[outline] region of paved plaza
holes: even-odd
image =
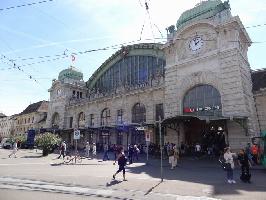
[[[238,200],[252,199],[261,200],[266,199],[266,171],[256,166],[252,170],[252,184],[245,184],[240,182],[238,176],[240,172],[236,168],[235,173],[237,184],[227,184],[225,180],[225,173],[220,167],[217,161],[182,159],[177,168],[171,171],[166,159],[163,162],[163,182],[161,182],[160,175],[160,160],[151,158],[147,166],[145,162],[145,155],[142,156],[139,162],[127,166],[126,171],[126,175],[127,181],[122,181],[122,174],[117,174],[117,180],[112,180],[112,175],[117,169],[117,165],[113,165],[113,161],[101,161],[101,155],[97,155],[99,159],[83,159],[82,163],[78,164],[63,164],[63,160],[56,159],[57,154],[51,154],[46,157],[41,157],[41,151],[29,150],[19,150],[17,158],[8,158],[9,150],[0,149],[0,200],[10,200],[25,199],[30,200],[41,199],[72,199],[76,200],[83,199],[163,199],[190,200],[213,200],[222,199],[227,200],[231,199]]]

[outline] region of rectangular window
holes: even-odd
[[[69,126],[69,128],[72,128],[73,122],[73,117],[70,117]]]
[[[80,92],[80,98],[82,98],[82,92]]]
[[[156,104],[156,112],[155,110],[156,114],[156,121],[160,120],[159,119],[159,115],[161,118],[161,120],[164,119],[164,115],[163,104]]]
[[[94,125],[94,114],[90,114],[90,124],[89,125],[93,127]]]
[[[123,110],[121,109],[119,110],[117,110],[117,124],[122,124],[123,122]]]

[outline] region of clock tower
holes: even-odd
[[[171,26],[167,29],[168,35],[168,40],[164,47],[166,58],[165,85],[166,118],[177,117],[179,122],[181,138],[185,138],[188,131],[193,132],[193,125],[181,120],[183,116],[188,116],[192,119],[198,120],[200,125],[207,127],[211,124],[219,124],[220,128],[226,132],[226,142],[230,144],[233,148],[239,148],[245,146],[252,136],[255,136],[258,132],[258,121],[255,112],[255,105],[252,93],[251,71],[247,55],[248,48],[251,44],[251,40],[242,23],[239,17],[231,15],[229,1],[222,2],[221,0],[207,0],[198,4],[193,8],[184,12],[177,21],[176,26]]]
[[[48,114],[46,124],[46,128],[54,128],[61,129],[66,128],[68,121],[68,117],[66,114],[66,106],[69,105],[70,101],[79,101],[85,98],[87,91],[85,82],[83,80],[83,74],[71,65],[68,69],[65,69],[60,72],[57,81],[55,78],[52,83],[52,87],[48,90],[50,93],[50,100],[48,110]]]

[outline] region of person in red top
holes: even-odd
[[[258,164],[258,152],[259,150],[257,145],[255,144],[253,144],[251,148],[252,159],[255,164]]]

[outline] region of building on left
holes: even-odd
[[[26,134],[28,130],[35,130],[38,134],[44,126],[46,121],[48,108],[48,101],[38,101],[40,102],[33,103],[26,107],[21,113],[10,116],[1,115],[0,120],[0,140],[4,139],[2,138],[13,136]]]

